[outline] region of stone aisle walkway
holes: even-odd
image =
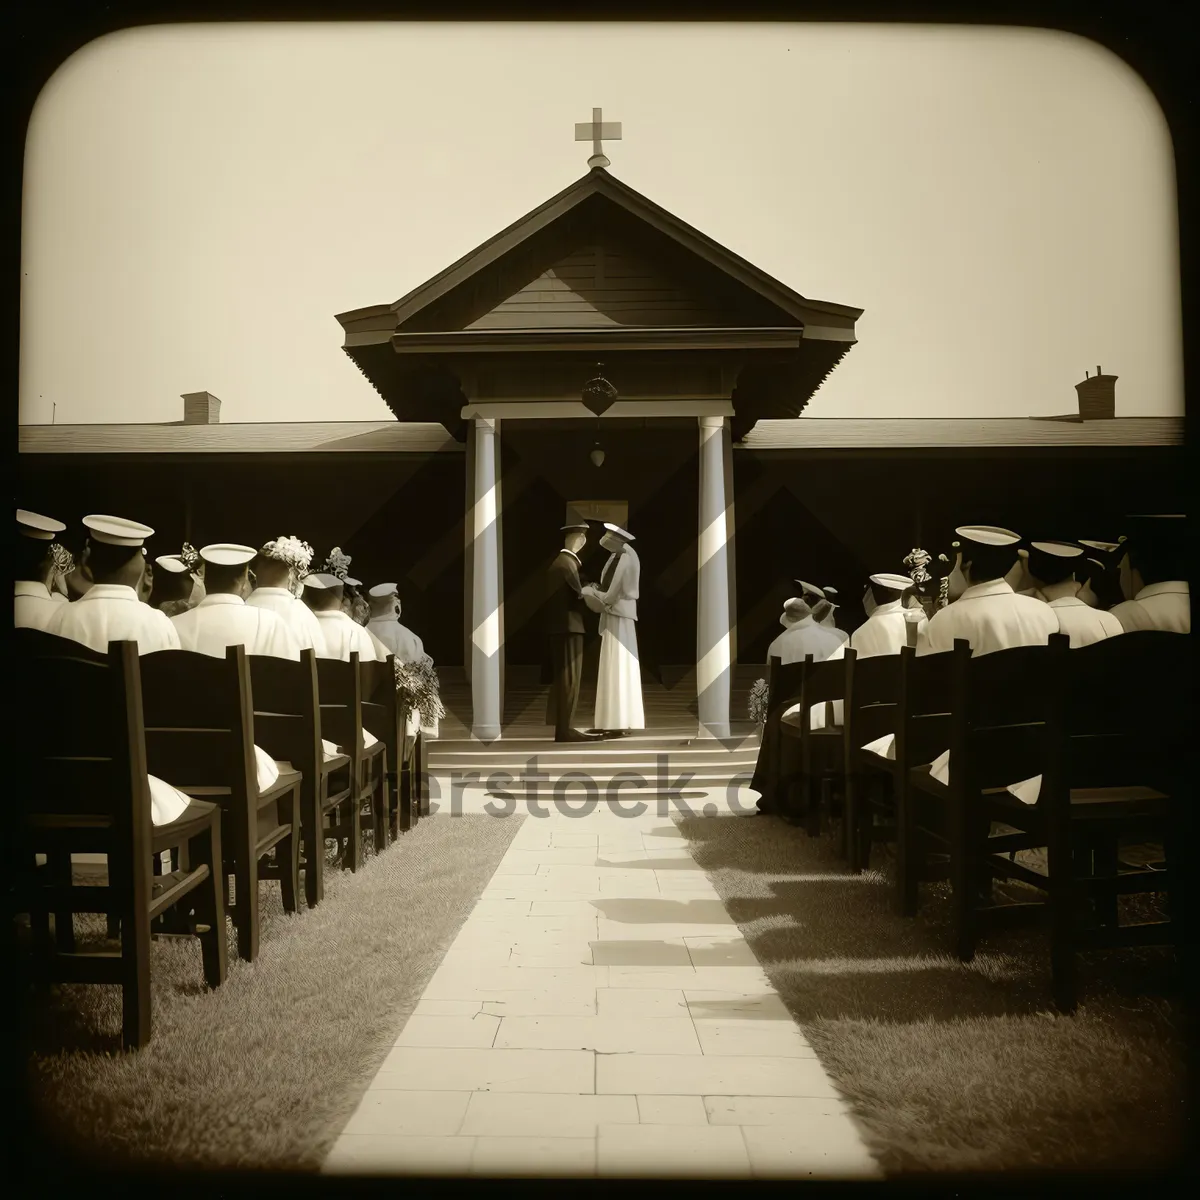
[[[602,806],[588,816],[528,817],[326,1162],[325,1172],[399,1172],[600,1176],[879,1177],[850,1114],[668,815],[622,816]]]

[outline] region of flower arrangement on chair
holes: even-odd
[[[754,684],[750,692],[748,700],[748,714],[750,719],[755,722],[761,731],[765,725],[768,713],[769,684],[765,678],[760,678]]]
[[[447,714],[440,698],[440,684],[432,659],[427,655],[414,662],[403,662],[397,658],[393,660],[397,687],[403,689],[410,698],[414,708],[420,716],[421,725],[427,727],[434,725]]]

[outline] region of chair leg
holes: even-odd
[[[323,816],[321,802],[322,782],[316,779],[306,780],[301,784],[301,838],[304,854],[304,884],[305,902],[310,909],[316,907],[323,895],[324,848]]]
[[[236,892],[235,921],[239,957],[245,961],[254,962],[258,956],[259,939],[258,857],[252,845],[246,854],[240,855],[235,865],[234,875]]]
[[[299,799],[299,788],[297,784],[289,794],[288,802],[279,806],[284,809],[283,815],[290,827],[290,834],[276,845],[275,853],[280,875],[281,895],[284,912],[291,913],[298,912],[300,848],[302,838]]]
[[[847,773],[845,780],[845,796],[843,810],[843,838],[844,852],[850,872],[854,874],[861,874],[862,867],[860,849],[859,826],[861,819],[859,810],[862,798],[860,792],[862,781],[855,773]]]
[[[1048,851],[1049,899],[1051,930],[1051,960],[1052,986],[1055,1008],[1067,1015],[1075,1010],[1077,1002],[1077,963],[1072,934],[1074,924],[1077,918],[1075,889],[1072,885],[1073,857],[1069,849],[1057,854],[1053,846]]]
[[[205,931],[197,933],[201,946],[205,980],[210,988],[216,988],[225,981],[228,969],[228,956],[225,920],[224,879],[219,822],[214,820],[213,826],[188,842],[192,862],[208,864],[211,876],[196,890],[194,902],[197,925],[207,926]]]
[[[150,964],[149,959],[151,947],[151,924],[148,907],[135,907],[134,911],[127,911],[122,918],[121,980],[122,984],[122,1042],[125,1049],[139,1049],[149,1042],[152,1030],[152,1006]]]
[[[911,791],[906,778],[898,777],[895,781],[896,837],[896,907],[901,916],[912,917],[917,914],[919,896],[919,876],[918,867],[919,855],[918,838]]]
[[[975,868],[976,857],[972,834],[972,823],[955,798],[951,798],[949,818],[954,940],[954,950],[961,962],[970,962],[974,959],[977,937],[978,873]]]
[[[55,942],[60,952],[74,953],[76,949],[72,909],[68,906],[56,911],[54,915],[54,934]],[[70,886],[72,879],[72,869],[70,853],[56,852],[48,856],[48,867],[55,883],[61,886]]]
[[[1118,898],[1115,878],[1117,873],[1118,849],[1116,836],[1102,833],[1096,837],[1091,846],[1092,871],[1094,876],[1113,879],[1112,885],[1097,886],[1094,891],[1094,910],[1097,923],[1102,926],[1116,926],[1118,922]]]

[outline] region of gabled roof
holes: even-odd
[[[846,341],[854,341],[853,325],[863,310],[849,306],[805,298],[606,172],[599,166],[391,305],[378,305],[338,314],[338,321],[348,329],[352,324],[362,328],[365,320],[388,316],[394,329],[509,252],[592,197],[600,196],[695,254],[807,326],[841,335]]]

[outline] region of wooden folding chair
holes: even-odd
[[[1004,765],[1011,785],[1041,775],[1035,799],[1030,788],[1023,800],[1010,790],[982,791],[975,800],[982,812],[980,843],[967,862],[985,877],[1016,879],[1041,891],[1045,903],[991,908],[978,901],[979,889],[965,888],[965,899],[975,904],[960,952],[969,955],[982,931],[1020,916],[1049,919],[1054,996],[1058,1009],[1071,1012],[1076,1006],[1076,957],[1083,950],[1179,943],[1183,908],[1178,858],[1186,843],[1181,831],[1190,801],[1189,742],[1196,735],[1190,698],[1191,677],[1186,640],[1174,633],[1148,631],[1124,634],[1072,651],[1064,634],[1050,638],[1042,734],[1028,760]],[[1154,892],[1167,893],[1170,920],[1122,925],[1119,920],[1119,896]],[[1119,849],[1122,839],[1161,842],[1166,858],[1160,867],[1122,864]],[[984,731],[967,728],[968,753],[987,762],[1004,747]],[[1016,861],[1014,851],[1046,847],[1046,872]],[[968,698],[971,714],[980,713],[979,700]],[[981,681],[972,673],[966,683],[973,691]]]
[[[807,655],[802,665],[798,703],[794,711],[785,711],[780,722],[781,746],[786,747],[789,739],[794,739],[799,745],[799,806],[806,830],[810,836],[819,836],[822,829],[822,816],[833,816],[833,799],[835,788],[841,793],[841,778],[844,762],[844,728],[834,723],[834,701],[844,701],[848,664],[845,658],[815,662]],[[821,729],[812,729],[812,712],[824,705],[824,723]],[[781,751],[786,761],[788,752],[786,748]]]
[[[254,704],[245,646],[230,646],[224,659],[181,650],[160,651],[141,657],[141,667],[149,770],[187,795],[217,802],[223,811],[225,875],[235,878],[234,903],[229,906],[236,930],[239,957],[255,961],[259,945],[259,878],[279,879],[285,911],[297,912],[300,832],[300,772],[281,766],[278,780],[265,792],[258,789],[254,739]],[[274,850],[274,863],[261,861]]]
[[[171,826],[152,827],[137,643],[112,643],[106,656],[98,656],[73,642],[43,636],[17,639],[22,696],[10,718],[18,747],[8,830],[10,899],[16,913],[28,912],[35,937],[31,977],[39,983],[78,982],[117,984],[122,988],[122,1045],[139,1048],[151,1038],[151,924],[156,917],[183,901],[195,907],[206,982],[216,988],[227,977],[226,936],[221,870],[220,808],[196,799]],[[72,926],[76,913],[115,913],[120,923],[119,950],[78,951]],[[101,886],[75,886],[70,874],[71,854],[103,854],[107,861],[107,881]],[[188,846],[188,866],[155,879],[150,872],[154,850],[182,843]],[[55,913],[55,940],[44,937],[49,913]],[[38,855],[46,855],[48,870],[35,867]]]
[[[362,791],[370,807],[363,817],[364,825],[369,824],[373,831],[375,851],[380,853],[399,832],[399,813],[392,808],[401,799],[394,783],[405,743],[405,729],[401,723],[393,656],[389,655],[385,661],[359,661],[362,726],[376,739],[374,745],[366,750]]]
[[[896,840],[894,757],[888,757],[887,748],[894,754],[899,723],[902,659],[900,654],[878,655],[860,659],[854,650],[847,650],[846,696],[844,705],[845,799],[845,827],[849,865],[854,874],[869,866],[872,843]]]
[[[312,649],[303,650],[299,662],[268,656],[248,656],[255,710],[254,729],[256,743],[276,760],[286,762],[301,772],[300,803],[302,838],[301,858],[306,906],[313,908],[323,899],[325,839],[327,826],[348,822],[352,808],[349,755],[341,754],[330,756],[324,752],[318,686],[317,660]]]
[[[954,650],[918,657],[911,646],[901,650],[899,713],[896,731],[893,762],[881,758],[879,767],[891,772],[896,816],[896,910],[904,916],[914,916],[918,908],[920,883],[946,880],[949,876],[949,855],[945,835],[944,796],[929,800],[913,786],[911,774],[917,767],[927,767],[950,745],[950,712],[952,705]],[[960,643],[969,655],[969,645],[964,641]]]
[[[793,781],[790,775],[786,775],[780,726],[785,712],[799,700],[803,668],[803,663],[782,664],[781,658],[771,657],[768,670],[768,698],[767,711],[754,772],[750,786],[762,796],[763,810],[782,815],[787,805],[788,795]]]
[[[317,659],[318,682],[322,725],[326,738],[334,742],[350,759],[349,777],[352,801],[346,816],[336,819],[326,833],[338,841],[339,861],[352,871],[357,871],[363,862],[361,813],[366,805],[374,803],[380,790],[379,781],[386,772],[386,761],[374,762],[386,759],[386,744],[380,741],[369,747],[365,745],[362,709],[362,680],[357,652],[351,654],[350,662],[321,658]]]

